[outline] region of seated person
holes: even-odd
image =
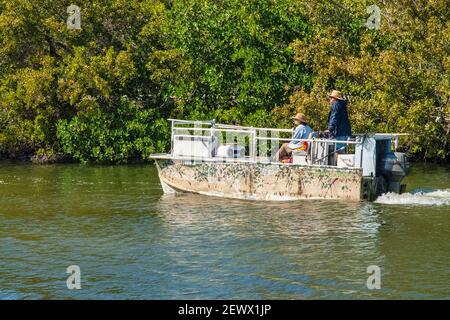
[[[275,160],[278,162],[283,162],[287,161],[291,154],[293,150],[302,150],[306,151],[308,146],[308,142],[296,140],[297,139],[308,139],[309,135],[313,131],[311,127],[307,124],[305,115],[299,112],[293,119],[295,123],[296,127],[293,135],[293,139],[291,142],[283,144],[280,149],[275,156]]]

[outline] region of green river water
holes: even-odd
[[[193,195],[163,195],[154,165],[109,166],[56,165],[38,166],[1,162],[0,167],[0,299],[286,299],[361,299],[370,298],[393,299],[450,299],[450,167],[412,164],[411,173],[406,180],[408,193],[401,195],[384,195],[374,203],[307,200],[281,203],[237,201]],[[81,290],[68,290],[66,268],[77,264],[81,270]],[[367,266],[378,265],[381,271],[381,289],[367,289]]]

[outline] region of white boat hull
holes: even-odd
[[[220,162],[197,162],[162,159],[155,159],[158,167],[161,184],[165,193],[186,192],[218,197],[251,200],[280,201],[307,199],[336,199],[358,201],[363,198],[363,180],[361,170],[344,168],[312,166],[302,166],[287,164]]]

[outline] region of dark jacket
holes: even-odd
[[[332,106],[328,116],[328,128],[332,137],[351,136],[351,127],[348,115],[347,106],[347,101],[343,100],[337,100]]]

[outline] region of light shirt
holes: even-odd
[[[310,126],[303,124],[299,124],[301,125],[297,126],[293,134],[293,139],[308,139],[310,134],[310,133],[314,132]],[[303,143],[304,142],[293,140],[287,146],[291,149],[296,149],[302,147]]]

